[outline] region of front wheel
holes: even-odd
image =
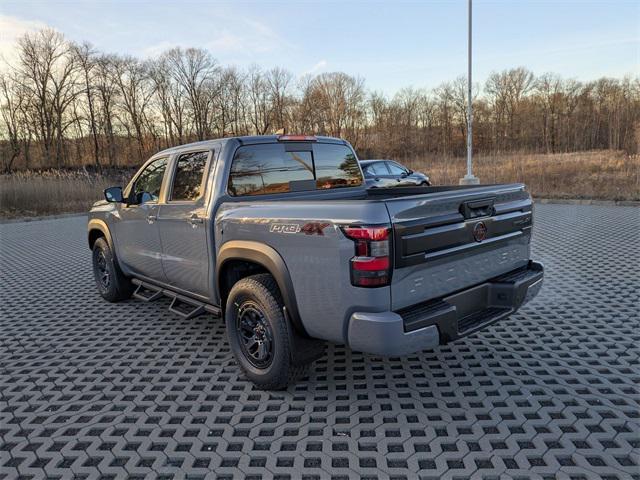
[[[99,292],[104,299],[110,302],[115,302],[130,298],[133,292],[133,286],[129,279],[122,273],[116,262],[110,247],[105,238],[101,237],[95,241],[92,254],[94,278]]]
[[[265,390],[278,390],[286,388],[294,379],[305,371],[307,364],[295,365],[292,360],[289,330],[291,327],[283,312],[283,305],[278,287],[272,276],[268,274],[260,274],[241,279],[232,287],[226,303],[225,319],[230,346],[238,363],[248,378],[258,387]]]

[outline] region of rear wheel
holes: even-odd
[[[115,260],[110,247],[105,238],[101,237],[96,240],[94,244],[92,257],[93,261],[93,270],[96,283],[99,292],[104,299],[110,302],[115,302],[130,298],[133,292],[133,286],[129,279],[122,273]]]
[[[291,353],[292,349],[290,331],[291,327],[284,314],[282,301],[278,287],[272,276],[268,274],[258,274],[239,280],[232,288],[226,303],[225,318],[229,342],[235,357],[247,377],[259,388],[267,390],[278,390],[286,388],[293,380],[304,372],[308,364],[294,364]]]

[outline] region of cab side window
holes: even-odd
[[[148,164],[136,179],[133,191],[133,195],[134,203],[138,204],[158,201],[163,178],[166,170],[167,162],[167,157],[157,159]]]
[[[177,161],[176,166],[170,199],[172,201],[195,201],[203,194],[204,182],[204,176],[209,155],[208,151],[202,152],[193,152],[180,155]]]

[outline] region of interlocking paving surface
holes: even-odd
[[[639,372],[640,209],[631,207],[537,205],[532,257],[546,263],[545,287],[537,298],[512,317],[457,343],[404,358],[383,359],[331,345],[307,376],[286,392],[260,392],[242,377],[230,352],[221,321],[208,316],[186,321],[168,312],[166,302],[108,304],[98,296],[93,283],[83,217],[0,225],[1,318],[0,323],[0,473],[5,478],[373,478],[519,478],[616,479],[639,478],[640,419]]]

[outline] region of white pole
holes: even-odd
[[[472,128],[473,124],[472,105],[472,0],[468,0],[468,64],[467,107],[467,174],[460,181],[461,184],[479,184],[479,179],[473,175],[472,157],[473,153],[473,139]]]
[[[467,118],[468,122],[467,141],[467,177],[473,177],[472,164],[472,142],[473,138],[472,133],[472,123],[473,119],[472,112],[472,0],[468,0],[468,86],[468,101]]]

